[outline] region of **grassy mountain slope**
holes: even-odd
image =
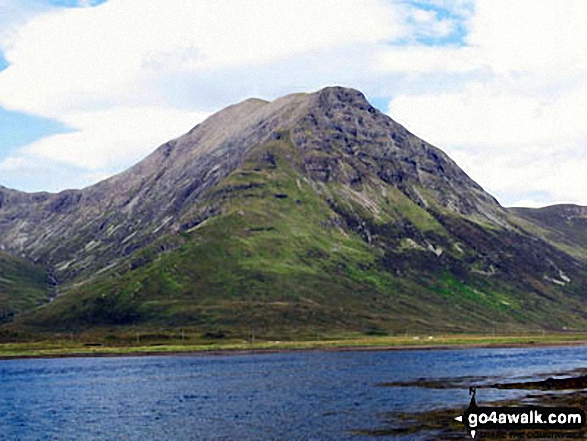
[[[197,208],[218,213],[176,235],[172,251],[161,252],[162,245],[173,240],[164,237],[124,262],[125,269],[82,285],[48,305],[22,317],[18,322],[39,329],[79,330],[97,326],[192,327],[206,332],[245,335],[253,328],[261,335],[283,336],[289,333],[310,335],[319,331],[404,332],[408,330],[481,331],[498,326],[502,329],[582,327],[585,323],[584,296],[581,292],[585,275],[575,261],[550,245],[510,229],[503,229],[464,218],[440,206],[424,209],[395,187],[360,170],[361,185],[347,183],[341,160],[338,178],[325,181],[312,179],[307,170],[305,154],[292,143],[290,133],[284,132],[275,140],[252,148],[242,165],[204,194],[205,205]],[[568,273],[572,278],[571,282],[552,283]],[[181,222],[193,221],[193,213],[187,212]],[[558,266],[568,271],[561,277]]]
[[[12,320],[13,316],[22,311],[36,307],[48,301],[50,294],[50,286],[48,283],[48,274],[44,269],[34,265],[23,259],[10,256],[0,251],[0,323]]]

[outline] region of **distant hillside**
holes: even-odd
[[[504,209],[446,155],[372,107],[359,91],[336,87],[309,94],[290,95],[274,101],[248,100],[219,112],[183,136],[165,144],[130,170],[87,189],[56,194],[27,194],[4,189],[0,206],[0,244],[12,253],[22,253],[56,272],[58,297],[54,302],[20,316],[14,325],[46,330],[75,330],[107,326],[186,327],[245,336],[252,326],[267,335],[335,330],[374,332],[403,332],[407,329],[455,331],[486,331],[490,329],[583,329],[587,324],[587,275],[584,261],[544,233],[551,229],[525,212]],[[582,233],[569,226],[565,242]]]

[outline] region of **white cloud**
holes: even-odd
[[[52,169],[59,166],[67,168],[77,176],[73,182],[77,187],[89,185],[107,177],[116,171],[136,162],[159,145],[186,132],[206,117],[206,113],[184,111],[170,108],[148,107],[126,108],[122,107],[100,111],[82,112],[70,115],[63,120],[76,131],[56,134],[41,139],[19,150],[15,154],[4,159],[0,164],[0,171],[15,174],[19,172],[28,173],[43,173],[43,168],[38,165],[46,162],[52,164]],[[42,180],[44,187],[31,187],[35,190],[46,189],[57,190],[69,187],[67,179],[62,177],[58,185],[51,183],[50,187]]]
[[[197,123],[204,115],[220,105],[203,105],[181,95],[181,87],[170,89],[169,84],[177,79],[217,72],[256,67],[284,61],[314,51],[326,52],[347,46],[368,48],[380,41],[395,38],[404,32],[396,7],[382,0],[338,0],[282,2],[259,0],[244,2],[237,0],[177,0],[170,2],[135,0],[112,0],[93,8],[61,8],[30,18],[14,32],[0,35],[0,44],[11,66],[0,73],[0,106],[58,120],[72,129],[72,133],[52,135],[25,147],[11,157],[6,164],[14,164],[18,156],[40,161],[50,160],[87,169],[115,170],[122,162],[128,164],[151,151],[157,144],[179,135]],[[242,91],[242,99],[251,93]],[[179,101],[183,107],[175,109]]]
[[[6,158],[0,162],[0,171],[5,172],[9,172],[22,169],[28,166],[30,164],[25,157],[19,156],[11,157]]]
[[[581,0],[569,0],[561,2],[554,2],[547,0],[481,0],[476,3],[476,13],[472,20],[468,41],[469,45],[482,47],[487,60],[497,72],[538,72],[547,77],[559,78],[576,69],[585,69],[587,42],[587,28],[583,20],[587,12],[587,3]]]
[[[383,52],[379,53],[374,67],[381,72],[403,72],[412,74],[435,73],[468,72],[486,67],[483,63],[480,52],[474,48],[464,47],[466,48],[420,46],[416,47],[409,46],[390,49]]]
[[[49,159],[71,165],[88,169],[103,169],[138,160],[148,151],[152,150],[159,145],[186,132],[208,115],[200,112],[189,112],[173,109],[140,107],[136,108],[119,107],[114,109],[99,111],[77,113],[64,120],[69,126],[78,129],[74,132],[54,135],[42,139],[29,145],[22,150],[25,155]]]
[[[385,38],[391,38],[399,32],[393,9],[376,0],[340,0],[281,2],[262,0],[248,2],[207,0],[203,1],[179,0],[169,3],[138,0],[112,0],[95,8],[60,10],[35,18],[19,29],[17,34],[3,42],[7,59],[13,65],[0,75],[0,103],[9,108],[59,118],[80,108],[141,103],[156,103],[166,100],[157,94],[156,85],[161,76],[172,73],[247,64],[257,65],[314,49],[325,49],[352,43],[373,44]]]
[[[414,34],[421,37],[425,36],[444,37],[453,32],[456,24],[453,19],[440,19],[437,12],[433,10],[425,10],[415,8],[417,9],[411,9],[411,16],[414,28]]]
[[[507,203],[515,203],[529,193],[542,194],[542,200],[534,203],[565,201],[587,204],[587,180],[584,173],[587,159],[587,119],[583,109],[587,108],[587,30],[582,19],[587,13],[587,3],[580,1],[555,2],[539,0],[521,1],[479,0],[468,24],[467,46],[460,48],[419,48],[414,51],[390,51],[379,59],[379,69],[391,71],[404,70],[413,76],[435,75],[441,78],[455,72],[461,73],[460,86],[449,92],[429,92],[413,91],[395,96],[389,107],[389,114],[420,136],[448,151],[469,174],[489,191],[500,196]],[[489,72],[482,79],[472,74],[477,71]],[[410,55],[416,56],[410,64]]]
[[[547,94],[538,98],[525,95],[523,81],[515,80],[498,81],[494,80],[489,83],[468,83],[460,93],[419,95],[415,96],[399,96],[391,103],[390,112],[401,121],[405,121],[414,132],[441,145],[458,145],[481,146],[495,150],[514,147],[525,149],[542,144],[542,152],[545,148],[556,150],[567,149],[569,144],[581,142],[587,137],[587,128],[580,106],[587,104],[587,91],[582,88],[574,88],[557,97]]]
[[[0,0],[0,40],[10,37],[18,28],[36,15],[47,11],[41,5],[35,2],[29,2],[25,5],[26,0]]]

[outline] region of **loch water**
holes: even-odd
[[[0,361],[0,440],[313,440],[370,439],[356,432],[380,427],[386,416],[394,412],[414,412],[468,405],[468,385],[525,379],[539,379],[587,367],[587,346],[527,348],[318,352],[291,352],[244,355],[197,355],[91,358],[31,359]],[[382,383],[422,380],[460,380],[464,386],[444,389],[421,388],[415,385],[384,387]],[[477,398],[482,401],[516,397],[522,391],[482,389]]]

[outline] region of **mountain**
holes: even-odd
[[[55,282],[56,301],[18,316],[15,323],[41,329],[83,329],[95,326],[191,327],[207,331],[221,330],[241,335],[252,327],[272,335],[332,330],[399,332],[408,329],[459,331],[480,331],[499,326],[510,329],[548,327],[554,329],[585,327],[587,314],[584,308],[587,278],[583,259],[561,246],[582,232],[571,225],[556,238],[542,233],[557,230],[533,212],[505,209],[468,176],[443,152],[417,137],[375,108],[357,90],[333,87],[313,93],[289,95],[271,102],[250,99],[218,112],[186,134],[161,146],[143,161],[123,173],[82,190],[28,194],[0,188],[0,246],[48,269]]]
[[[216,185],[239,166],[253,147],[266,143],[283,131],[291,131],[292,142],[302,151],[305,171],[309,178],[317,182],[338,181],[359,188],[362,174],[377,174],[382,181],[399,189],[420,205],[427,205],[427,196],[441,205],[459,212],[496,222],[503,214],[496,202],[471,180],[442,152],[412,136],[402,127],[376,110],[357,92],[340,89],[327,89],[318,94],[299,94],[287,96],[272,103],[253,99],[228,108],[216,114],[185,135],[162,146],[146,159],[126,172],[83,190],[70,190],[55,194],[42,193],[28,194],[0,188],[1,225],[0,230],[1,244],[14,253],[25,253],[35,261],[48,262],[61,280],[68,281],[77,276],[91,274],[113,265],[162,233],[186,229],[181,220],[188,225],[210,215],[198,207],[203,191]]]

